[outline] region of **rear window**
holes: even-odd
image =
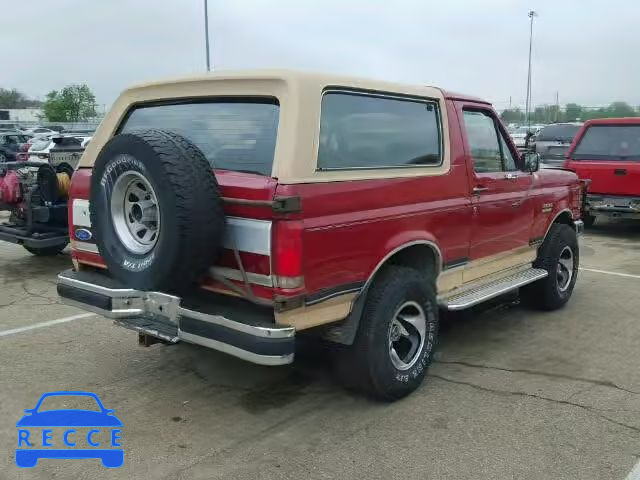
[[[571,157],[576,160],[582,160],[593,159],[597,160],[636,161],[640,161],[640,124],[638,125],[595,125],[588,128],[580,140]]]
[[[425,165],[438,166],[441,162],[441,147],[438,106],[435,102],[346,92],[328,92],[323,96],[322,103],[318,165],[319,170],[393,167]]]
[[[272,98],[262,99],[228,99],[211,101],[149,105],[135,108],[130,114],[121,128],[119,133],[126,133],[143,129],[155,128],[173,131],[189,139],[202,151],[213,168],[224,169],[271,176],[276,140],[279,111],[277,100]]]
[[[581,126],[576,125],[550,125],[542,129],[536,137],[536,141],[560,141],[568,143],[571,143]]]

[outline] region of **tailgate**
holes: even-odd
[[[567,167],[576,172],[580,179],[588,179],[592,181],[589,187],[590,193],[630,196],[640,196],[640,162],[632,161],[611,161],[571,160],[567,163]]]

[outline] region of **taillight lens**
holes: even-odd
[[[302,222],[296,221],[278,221],[274,223],[272,255],[272,265],[276,280],[276,286],[285,289],[299,288],[304,285],[302,258],[302,241],[303,227]]]

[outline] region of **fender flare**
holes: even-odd
[[[354,300],[349,315],[342,321],[334,325],[330,325],[324,332],[323,338],[333,342],[345,345],[352,345],[355,339],[368,290],[374,278],[380,269],[396,254],[408,248],[418,245],[425,245],[432,249],[436,258],[436,277],[441,273],[443,266],[443,259],[441,250],[434,241],[425,239],[421,240],[413,240],[402,244],[389,251],[375,266],[364,285]]]

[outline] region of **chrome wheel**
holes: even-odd
[[[123,173],[118,177],[113,187],[110,206],[112,219],[115,230],[120,240],[127,250],[136,254],[145,254],[152,250],[156,243],[160,232],[160,215],[156,193],[147,179],[140,172],[130,170]]]
[[[389,354],[392,362],[395,367],[400,370],[406,370],[412,367],[418,359],[424,347],[426,330],[426,316],[422,307],[417,303],[413,301],[407,301],[396,312],[389,328]]]
[[[572,250],[569,246],[565,246],[562,250],[558,261],[556,277],[557,281],[557,285],[560,292],[565,292],[570,286],[574,273],[574,255]]]

